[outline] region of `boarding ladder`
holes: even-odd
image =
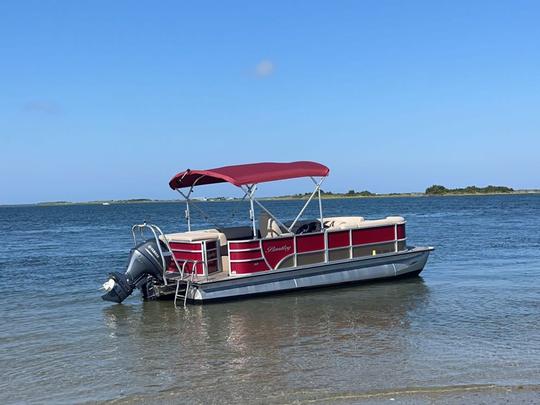
[[[179,298],[183,300],[183,307],[185,308],[187,304],[187,301],[191,286],[194,281],[196,277],[196,265],[202,261],[196,260],[185,260],[182,265],[180,272],[180,276],[176,280],[176,288],[175,292],[174,303],[175,307],[178,307],[177,302]],[[187,276],[185,272],[186,265],[191,262],[192,267],[192,272]],[[182,284],[185,282],[184,288],[182,288]]]

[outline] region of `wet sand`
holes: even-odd
[[[540,385],[522,385],[512,386],[490,385],[467,385],[465,386],[453,386],[410,388],[382,391],[338,393],[323,393],[319,391],[299,391],[294,393],[278,394],[271,396],[252,398],[248,403],[255,404],[298,405],[319,404],[390,404],[448,404],[452,405],[456,404],[540,404]],[[106,402],[116,404],[150,403],[161,404],[173,404],[182,402],[183,393],[175,389],[155,395],[132,396]],[[198,403],[222,403],[216,396],[214,401],[202,400]]]
[[[495,385],[476,385],[474,386],[436,387],[422,388],[414,388],[381,392],[354,393],[339,395],[322,396],[315,398],[290,402],[294,404],[311,404],[326,403],[349,404],[379,404],[383,403],[402,404],[434,404],[438,403],[451,404],[535,404],[540,403],[540,385],[499,386]]]

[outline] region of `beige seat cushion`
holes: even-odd
[[[392,225],[401,224],[405,222],[404,218],[399,216],[390,216],[383,219],[373,220],[366,220],[358,227],[360,228],[364,228],[376,226]]]
[[[228,244],[225,235],[216,229],[209,229],[207,230],[200,230],[169,234],[166,234],[167,240],[170,242],[193,242],[207,240],[212,240],[219,239],[222,246]]]
[[[377,226],[392,225],[403,223],[405,221],[403,217],[395,216],[389,216],[384,219],[372,220],[366,220],[362,217],[333,217],[325,218],[324,221],[325,226],[330,229],[348,229],[365,228]]]
[[[365,221],[363,217],[344,216],[342,217],[332,217],[324,218],[324,223],[325,227],[329,228],[342,229],[347,229],[359,227]]]

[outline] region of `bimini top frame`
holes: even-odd
[[[239,187],[250,201],[250,218],[253,228],[253,237],[257,239],[257,230],[255,220],[254,204],[256,204],[275,220],[283,228],[290,232],[316,194],[318,194],[321,227],[323,223],[322,205],[320,188],[323,181],[329,173],[329,168],[319,163],[307,161],[298,161],[300,162],[282,163],[268,162],[228,166],[206,170],[186,170],[175,175],[169,182],[171,188],[178,191],[186,200],[186,209],[185,214],[189,231],[191,231],[190,206],[190,197],[195,186],[227,182]],[[314,190],[290,226],[286,226],[254,197],[258,183],[296,178],[307,177],[311,178],[315,185]],[[208,216],[201,208],[196,206],[208,221]],[[188,193],[184,193],[180,189],[189,187]],[[320,180],[315,179],[320,176]]]
[[[224,182],[228,182],[238,187],[272,181],[304,177],[326,177],[329,173],[329,168],[316,162],[304,161],[284,163],[267,162],[229,166],[206,170],[188,170],[178,173],[170,180],[169,184],[172,189],[176,189]]]

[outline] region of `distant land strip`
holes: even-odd
[[[489,185],[485,187],[470,186],[463,188],[449,188],[439,185],[432,185],[423,192],[385,193],[378,194],[366,190],[362,191],[349,190],[347,193],[336,193],[321,190],[321,198],[326,199],[372,198],[413,197],[453,196],[510,195],[540,194],[540,189],[524,189],[518,190],[505,186],[495,186]],[[99,200],[83,202],[57,201],[43,202],[23,204],[0,204],[0,206],[56,206],[79,205],[109,205],[151,203],[177,203],[179,199],[162,200],[143,198],[135,199],[111,200]],[[304,200],[309,198],[311,192],[271,197],[260,197],[259,200]],[[210,202],[231,201],[241,201],[241,198],[221,197],[193,198],[190,200],[196,202],[206,201]]]
[[[458,188],[450,189],[440,185],[432,185],[423,192],[389,193],[381,194],[373,193],[367,190],[361,191],[350,190],[346,193],[337,193],[321,191],[321,197],[326,199],[337,198],[359,198],[382,197],[420,197],[433,196],[456,195],[488,195],[511,194],[536,194],[540,193],[540,189],[520,190],[514,190],[513,188],[505,186],[495,186],[489,185],[485,187],[471,186],[463,188]],[[312,194],[308,191],[307,193],[290,195],[277,197],[270,197],[265,199],[301,199],[308,198]]]

